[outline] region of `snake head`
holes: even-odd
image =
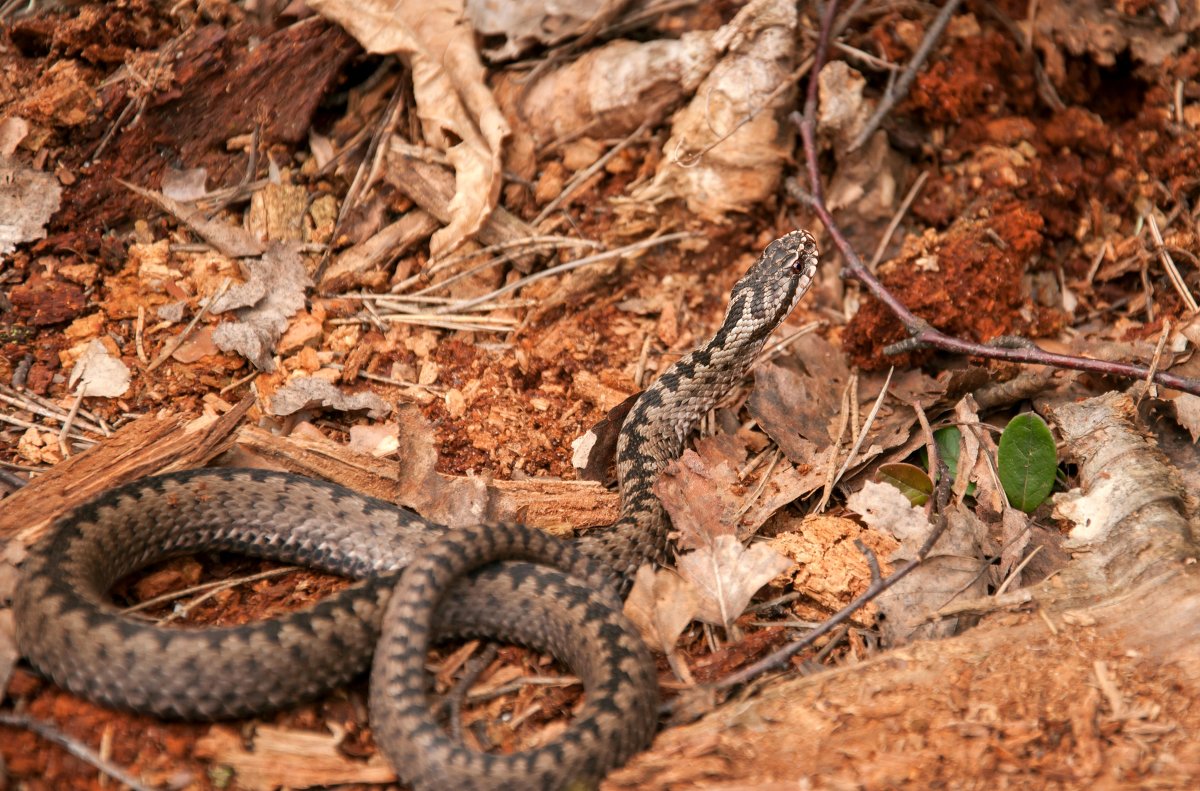
[[[740,302],[749,313],[765,325],[768,333],[788,315],[811,285],[816,273],[818,264],[818,251],[815,239],[807,230],[794,230],[770,243],[756,262],[734,288],[731,298],[731,307]],[[739,292],[745,296],[739,300]]]

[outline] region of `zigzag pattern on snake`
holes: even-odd
[[[724,322],[711,339],[673,365],[642,394],[623,424],[616,457],[622,509],[616,523],[568,543],[520,525],[487,525],[451,530],[390,504],[341,487],[288,474],[258,470],[204,469],[151,477],[112,490],[66,515],[30,553],[13,603],[19,649],[31,664],[62,687],[103,704],[172,718],[205,719],[241,717],[311,699],[363,672],[372,661],[370,716],[376,741],[405,781],[421,789],[485,788],[550,789],[594,782],[649,744],[657,724],[657,678],[653,659],[620,608],[638,566],[667,560],[669,521],[650,487],[701,418],[743,377],[771,332],[783,321],[811,284],[817,265],[816,241],[806,231],[794,231],[771,243],[732,291]],[[584,681],[585,702],[558,739],[539,748],[506,756],[473,751],[446,734],[435,721],[432,681],[424,667],[431,642],[452,637],[491,637],[550,652]],[[361,580],[308,609],[244,626],[185,630],[161,628],[121,616],[106,595],[117,579],[158,559],[203,550],[223,550],[299,564]]]

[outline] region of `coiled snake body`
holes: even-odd
[[[29,555],[13,603],[20,651],[38,670],[72,692],[105,704],[170,718],[205,719],[241,717],[312,698],[366,670],[374,653],[369,706],[375,738],[402,778],[419,788],[556,788],[595,781],[650,743],[657,721],[656,669],[648,651],[621,611],[621,600],[640,564],[667,559],[669,522],[651,487],[662,467],[680,453],[687,434],[745,373],[770,333],[781,323],[810,285],[817,267],[816,243],[808,232],[794,231],[771,243],[733,290],[724,322],[712,338],[666,371],[638,400],[623,425],[616,458],[622,509],[615,525],[568,543],[519,525],[490,525],[450,530],[390,504],[315,480],[262,470],[204,469],[151,477],[111,490],[63,517]],[[443,732],[433,717],[432,681],[424,668],[429,645],[440,638],[496,637],[553,653],[583,680],[586,701],[559,739],[536,749],[504,756],[473,751]],[[305,610],[242,626],[185,630],[160,628],[120,616],[106,594],[117,579],[160,558],[213,548],[296,563],[359,579],[357,584]]]

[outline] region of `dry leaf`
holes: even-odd
[[[608,410],[605,416],[595,424],[583,435],[572,442],[572,465],[581,479],[604,482],[612,479],[608,472],[614,458],[621,428],[628,414],[642,391],[625,398]],[[576,383],[576,393],[581,390]]]
[[[985,560],[986,526],[968,510],[953,502],[946,510],[947,527],[924,562],[909,574],[883,593],[876,601],[885,645],[893,646],[918,638],[932,638],[952,635],[960,630],[960,617],[942,618],[926,623],[927,619],[943,607],[960,598],[971,599],[987,594],[988,577],[980,572]],[[910,547],[903,545],[893,556],[893,560],[908,560],[916,555],[907,553]],[[919,537],[922,544],[928,535]]]
[[[654,485],[654,491],[670,515],[672,525],[681,534],[677,544],[684,549],[695,549],[713,545],[718,537],[733,537],[736,543],[736,522],[738,499],[732,491],[738,485],[737,476],[726,462],[709,467],[694,450],[687,449],[678,460],[671,461]]]
[[[381,398],[370,390],[356,393],[345,393],[325,379],[317,377],[299,377],[289,381],[271,395],[271,414],[281,416],[290,415],[302,410],[320,407],[342,411],[367,410],[370,417],[376,419],[384,417],[391,411],[391,407]]]
[[[638,629],[644,641],[652,648],[665,654],[669,665],[680,680],[690,686],[695,683],[685,659],[675,646],[681,632],[695,616],[699,598],[692,584],[669,569],[655,569],[648,564],[638,569],[633,587],[626,601],[624,611]]]
[[[777,554],[765,544],[759,543],[747,549],[732,535],[717,536],[712,545],[681,555],[678,561],[679,574],[694,585],[699,597],[697,619],[728,629],[747,606],[755,592],[770,580],[790,567],[791,561]]]
[[[892,558],[911,558],[927,538],[932,527],[922,508],[915,507],[896,487],[874,481],[866,481],[863,488],[847,497],[846,508],[860,516],[863,522],[873,529],[895,538],[900,544]]]
[[[128,391],[130,382],[130,370],[120,359],[110,354],[104,343],[97,339],[92,339],[72,369],[68,382],[68,387],[74,390],[77,382],[80,386],[75,392],[86,397],[105,397],[110,398],[122,396]]]
[[[829,136],[835,151],[847,149],[864,126],[873,108],[872,104],[865,100],[863,94],[866,82],[862,74],[841,60],[828,63],[820,71],[819,84],[818,128],[822,136]]]
[[[1002,516],[1000,541],[1001,548],[1000,564],[995,576],[1001,581],[1007,578],[1011,572],[1024,558],[1026,549],[1032,538],[1029,515],[1015,508],[1006,506]],[[1021,580],[1019,576],[1009,583],[1010,590],[1021,587]]]
[[[1040,3],[1035,17],[1036,31],[1031,38],[1043,53],[1046,71],[1057,85],[1063,85],[1068,79],[1066,58],[1060,48],[1064,48],[1073,56],[1088,55],[1099,66],[1114,66],[1119,56],[1127,51],[1137,61],[1156,68],[1187,45],[1189,33],[1197,28],[1200,18],[1194,11],[1184,16],[1184,30],[1160,22],[1157,14],[1126,14],[1121,9],[1121,5],[1097,0],[1051,0]],[[1174,4],[1178,15],[1178,5]]]
[[[486,74],[475,47],[474,31],[466,20],[462,0],[308,0],[309,7],[345,28],[370,54],[399,54],[411,68],[417,115],[421,121],[426,144],[443,151],[456,173],[456,191],[449,207],[451,223],[433,235],[429,250],[434,257],[446,255],[478,232],[497,205],[503,176],[502,148],[511,131],[486,84]]]
[[[0,254],[12,253],[18,244],[46,237],[45,225],[59,207],[62,188],[52,174],[26,168],[6,165],[4,159],[0,158]]]
[[[833,153],[837,166],[827,188],[826,200],[831,210],[853,206],[857,222],[854,230],[860,234],[870,234],[872,242],[877,234],[895,213],[898,184],[906,182],[906,161],[892,150],[885,132],[877,131],[860,147],[852,149],[873,108],[873,102],[863,100],[864,78],[844,61],[836,61],[826,65],[820,72],[820,97],[819,124],[822,140]]]
[[[788,462],[780,460],[760,467],[757,478],[741,481],[734,470],[746,460],[746,450],[743,435],[718,434],[698,441],[695,450],[686,450],[679,459],[670,463],[655,483],[654,490],[664,505],[679,536],[678,545],[685,550],[710,545],[718,535],[732,535],[743,541],[755,534],[765,521],[779,510],[818,485],[819,475],[802,476]],[[764,484],[761,479],[763,475],[770,475]]]
[[[625,603],[625,613],[635,625],[648,645],[665,654],[671,653],[681,632],[694,617],[698,604],[698,597],[693,585],[669,569],[655,570],[649,563],[638,569],[633,586]]]
[[[830,436],[830,426],[841,409],[842,393],[851,376],[843,353],[834,345],[817,335],[810,335],[794,348],[794,355],[777,363],[766,363],[756,366],[754,372],[754,388],[747,405],[751,415],[793,462],[811,465],[813,455],[828,446],[834,438]]]
[[[566,40],[603,27],[629,4],[629,0],[605,0],[599,3],[594,0],[556,0],[552,4],[541,0],[506,0],[502,3],[491,0],[466,0],[466,10],[478,34],[490,42],[502,39],[504,43],[484,49],[486,56],[494,61],[515,59],[537,44],[553,46]]]
[[[796,4],[785,0],[753,0],[713,37],[718,49],[728,51],[699,86],[691,103],[674,116],[670,138],[663,148],[667,154],[651,184],[634,195],[635,200],[655,202],[677,198],[702,217],[723,223],[730,212],[746,211],[776,192],[785,162],[789,159],[791,128],[779,117],[784,109],[794,107],[790,90],[774,93],[781,85],[786,85],[794,63],[797,15]]]
[[[1181,393],[1172,400],[1176,421],[1190,433],[1194,445],[1200,438],[1200,396],[1185,393]]]
[[[955,423],[961,426],[959,456],[953,490],[956,499],[961,505],[972,480],[980,480],[985,477],[991,478],[990,474],[980,475],[983,471],[977,469],[980,459],[980,444],[979,431],[973,427],[981,423],[975,399],[969,394],[961,399],[955,407]]]
[[[237,308],[237,321],[221,323],[213,332],[213,340],[221,350],[237,352],[254,364],[259,370],[270,371],[274,369],[275,344],[287,327],[290,318],[305,307],[305,291],[312,285],[299,254],[297,245],[273,242],[260,259],[244,261],[248,282],[230,288],[212,303],[210,310],[214,315]]]
[[[570,136],[584,130],[592,137],[605,138],[624,137],[645,123],[655,125],[696,88],[711,70],[719,54],[713,42],[713,32],[686,32],[677,40],[658,40],[647,42],[617,40],[588,52],[577,60],[542,77],[520,94],[521,112],[536,139],[545,142]]]

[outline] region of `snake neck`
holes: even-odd
[[[748,302],[734,298],[719,330],[702,345],[669,367],[638,399],[623,424],[617,447],[617,475],[621,501],[620,516],[610,529],[589,534],[581,539],[582,549],[604,561],[618,576],[622,596],[626,593],[638,568],[646,562],[658,565],[670,559],[670,521],[652,486],[668,463],[681,455],[685,440],[706,413],[715,407],[744,376],[770,334],[785,315],[753,316]]]

